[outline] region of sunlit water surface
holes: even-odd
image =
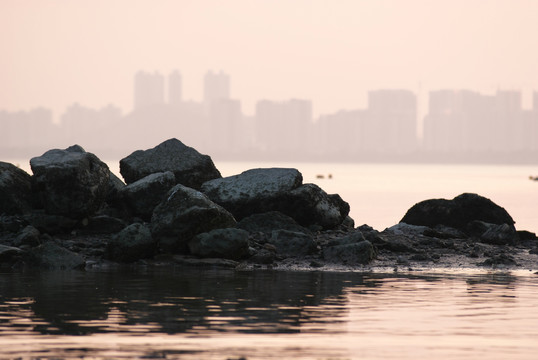
[[[416,272],[412,273],[301,272],[202,270],[165,269],[148,271],[0,273],[0,358],[83,358],[250,359],[535,359],[538,352],[538,275],[528,272],[499,273],[454,271],[441,273]]]

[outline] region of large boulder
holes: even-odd
[[[83,269],[86,263],[84,259],[79,255],[58,245],[53,242],[49,241],[31,250],[29,258],[29,265],[49,269],[67,270],[78,269]]]
[[[350,206],[337,195],[329,195],[317,186],[313,184],[302,184],[302,175],[298,170],[289,168],[267,168],[265,169],[251,169],[240,174],[220,179],[211,180],[203,184],[201,190],[213,201],[224,207],[233,214],[235,218],[240,220],[253,214],[278,211],[292,218],[303,226],[309,226],[316,225],[322,228],[332,228],[340,224],[347,217]]]
[[[298,232],[306,234],[311,234],[310,230],[300,225],[292,218],[278,211],[272,211],[259,214],[254,214],[245,218],[238,222],[237,227],[245,230],[251,233],[261,232],[270,236],[274,230],[286,230],[294,232]]]
[[[247,231],[233,228],[228,228],[226,229],[216,229],[209,232],[200,234],[189,241],[189,248],[191,253],[204,258],[213,257],[237,260],[248,257],[249,253],[249,235]]]
[[[153,236],[158,242],[161,251],[169,252],[184,253],[188,253],[188,244],[191,239],[198,234],[208,232],[215,229],[233,227],[237,224],[234,218],[227,210],[211,201],[208,197],[200,192],[188,187],[179,184],[170,189],[164,200],[154,209],[151,221],[151,231]]]
[[[128,226],[121,231],[108,242],[105,255],[106,258],[114,261],[130,263],[141,259],[148,258],[154,255],[155,243],[152,238],[150,230],[145,226],[139,223],[135,223]]]
[[[514,221],[505,209],[497,205],[489,199],[476,194],[464,193],[451,200],[441,199],[432,199],[420,202],[409,209],[401,221],[401,222],[413,225],[420,225],[434,228],[437,224],[451,227],[467,233],[469,232],[469,224],[476,220],[496,225],[506,224],[511,228],[515,230]]]
[[[332,240],[323,250],[323,256],[326,261],[330,263],[344,264],[347,265],[364,265],[370,263],[375,258],[376,254],[375,249],[370,241],[366,240],[362,232],[357,230],[346,236]]]
[[[121,196],[124,200],[128,208],[133,215],[139,216],[143,219],[149,221],[153,212],[153,210],[164,198],[167,193],[175,184],[175,177],[173,173],[169,171],[165,172],[151,174],[124,187],[121,191]]]
[[[269,243],[275,246],[277,254],[287,257],[299,257],[312,254],[317,251],[317,247],[316,243],[311,235],[300,232],[296,232],[285,230],[274,230],[272,233]]]
[[[176,183],[199,190],[203,182],[222,177],[209,156],[201,154],[194,149],[185,145],[180,141],[176,139],[170,139],[153,148],[145,151],[141,150],[136,151],[124,159],[120,160],[120,172],[127,184],[130,184],[147,176],[154,173],[170,171],[175,175]]]
[[[31,168],[34,174],[33,179],[33,190],[47,213],[54,215],[60,215],[76,219],[82,219],[95,213],[104,203],[108,189],[110,172],[108,166],[93,154],[86,152],[81,146],[75,145],[63,150],[56,149],[48,151],[40,157],[30,159]]]
[[[21,214],[30,210],[32,206],[31,191],[31,176],[27,173],[12,164],[4,162],[0,162],[0,214],[8,214],[6,215]]]

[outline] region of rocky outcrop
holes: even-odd
[[[300,257],[313,254],[317,251],[317,245],[312,236],[301,232],[296,232],[285,230],[274,230],[268,242],[275,246],[276,254],[286,257]]]
[[[105,257],[110,260],[120,262],[130,263],[138,260],[148,258],[153,256],[156,247],[148,227],[138,223],[134,223],[126,227],[110,240],[107,245]]]
[[[34,174],[33,179],[33,189],[40,203],[48,214],[65,216],[70,218],[79,219],[93,215],[104,203],[108,188],[110,172],[106,164],[101,161],[94,155],[85,151],[82,147],[75,145],[63,150],[50,150],[41,156],[30,159],[31,168]]]
[[[0,214],[5,214],[9,215],[18,214],[22,214],[30,210],[32,206],[31,189],[31,176],[24,171],[9,163],[0,162]]]
[[[230,228],[226,229],[216,229],[209,232],[200,234],[189,241],[189,249],[192,254],[205,258],[220,258],[234,260],[238,260],[243,259],[249,256],[249,244],[248,239],[249,235],[247,231],[239,229]]]
[[[184,253],[188,252],[188,243],[195,236],[215,229],[233,227],[237,224],[232,215],[222,207],[214,203],[206,196],[200,192],[182,185],[178,184],[171,189],[167,194],[164,201],[159,204],[154,210],[151,220],[151,231],[153,236],[158,242],[160,250],[166,252],[171,252]]]
[[[355,229],[355,231],[345,236],[336,239],[328,243],[323,250],[323,257],[326,262],[333,263],[351,265],[365,265],[371,262],[376,256],[374,247],[370,241],[366,240],[361,231]]]
[[[306,234],[311,234],[310,230],[300,225],[292,218],[278,211],[265,212],[267,213],[254,214],[245,218],[238,222],[237,227],[245,230],[249,232],[262,232],[270,236],[274,230],[285,230],[294,232],[298,232]]]
[[[327,229],[337,226],[345,219],[349,212],[349,205],[337,195],[329,195],[317,186],[313,184],[302,184],[302,175],[298,170],[287,168],[268,168],[266,169],[254,169],[246,171],[240,174],[220,179],[209,181],[203,184],[201,190],[213,201],[224,207],[240,220],[253,214],[278,211],[289,216],[303,226],[316,226]]]
[[[154,209],[164,198],[167,193],[175,184],[175,177],[173,173],[169,171],[165,172],[151,174],[124,187],[120,193],[128,209],[133,215],[138,216],[147,221],[150,220]]]
[[[127,184],[130,184],[147,176],[155,173],[171,171],[174,174],[176,183],[199,190],[203,182],[222,177],[209,156],[201,154],[194,149],[185,145],[180,141],[176,139],[170,139],[153,148],[145,151],[141,150],[136,151],[120,161],[120,172]]]
[[[464,193],[451,200],[441,199],[432,199],[420,202],[408,210],[401,222],[414,225],[421,225],[433,228],[438,225],[443,225],[457,229],[467,233],[469,232],[469,224],[476,220],[496,225],[506,224],[515,230],[514,221],[505,209],[497,205],[490,200],[477,194]]]

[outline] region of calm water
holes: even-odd
[[[0,358],[74,358],[237,359],[243,357],[249,359],[534,359],[538,353],[538,275],[529,272],[505,273],[470,272],[389,274],[374,273],[290,272],[265,271],[249,272],[169,269],[139,272],[52,272],[0,274]]]

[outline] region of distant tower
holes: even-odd
[[[533,94],[533,109],[534,111],[538,111],[538,92],[536,91],[534,91]]]
[[[140,70],[135,76],[134,99],[134,110],[150,106],[164,103],[164,77],[157,72],[151,74]]]
[[[180,104],[182,101],[182,77],[178,70],[174,70],[169,76],[168,87],[168,100],[169,104]]]
[[[210,103],[216,100],[225,99],[230,99],[230,79],[228,75],[221,71],[218,73],[214,73],[210,71],[205,74],[204,80],[204,103]]]

